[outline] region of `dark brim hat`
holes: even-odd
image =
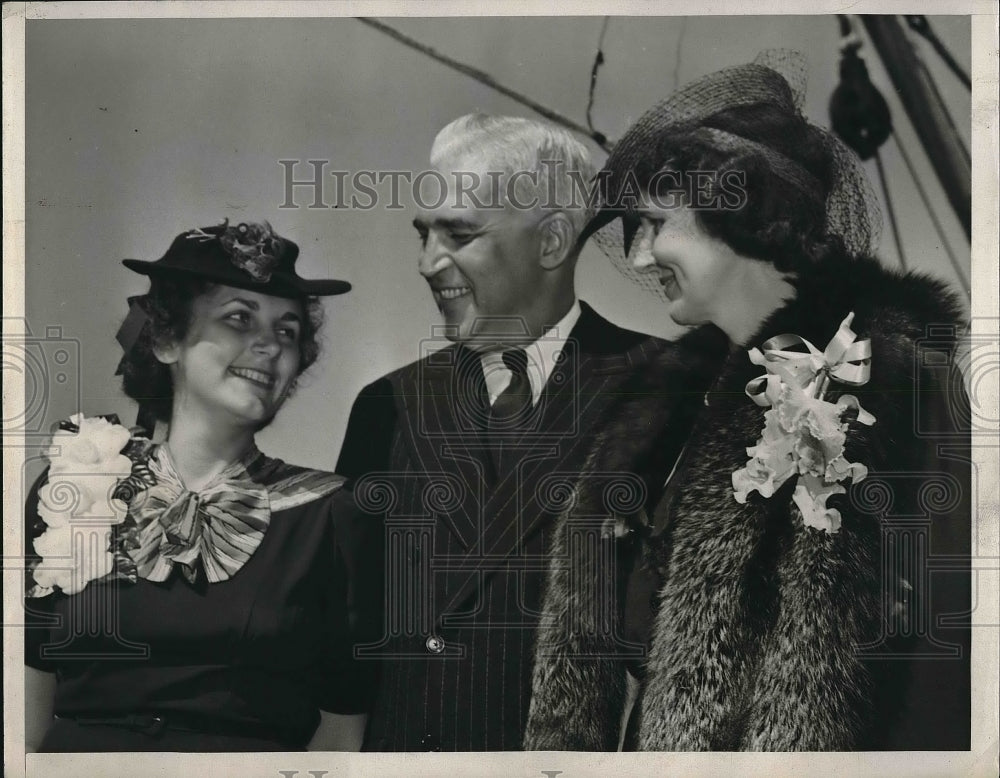
[[[351,283],[335,279],[304,279],[294,271],[299,249],[295,243],[276,234],[268,223],[245,222],[231,227],[227,220],[220,225],[190,230],[176,237],[167,252],[157,261],[126,259],[122,263],[131,270],[152,277],[177,277],[200,278],[211,282],[284,298],[339,295],[351,290]]]

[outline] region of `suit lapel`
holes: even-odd
[[[593,427],[613,393],[611,389],[627,376],[633,366],[646,357],[641,346],[631,352],[616,351],[610,339],[616,329],[586,306],[563,351],[563,357],[550,376],[543,393],[537,424],[522,437],[514,465],[503,470],[486,496],[482,531],[476,544],[468,549],[468,557],[454,585],[438,592],[435,612],[440,616],[461,606],[493,572],[500,561],[512,555],[522,555],[525,542],[559,509],[553,503],[562,483],[569,485],[574,481]]]
[[[436,513],[435,518],[455,536],[464,549],[472,549],[481,533],[482,509],[491,462],[479,426],[483,411],[485,389],[482,385],[482,370],[477,356],[467,349],[452,345],[432,355],[399,375],[398,395],[401,399],[409,447],[413,453],[415,470],[433,480],[435,472],[456,475],[461,484],[462,493],[454,509],[446,513]]]

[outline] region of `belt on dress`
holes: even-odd
[[[55,718],[71,720],[82,726],[107,726],[120,728],[154,737],[160,735],[166,730],[196,733],[207,735],[236,736],[259,739],[264,739],[286,744],[295,742],[290,738],[282,734],[273,727],[261,723],[229,721],[215,718],[195,716],[175,713],[157,713],[155,714],[131,714],[115,716],[62,715]]]

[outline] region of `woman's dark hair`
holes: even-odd
[[[696,210],[696,217],[706,231],[746,257],[771,262],[779,271],[794,272],[832,254],[846,254],[841,238],[827,234],[827,195],[831,191],[838,162],[823,133],[801,117],[766,103],[728,109],[698,122],[696,126],[668,133],[635,169],[637,181],[644,187],[655,178],[660,184],[656,193],[661,198],[676,188],[677,178],[655,176],[662,170],[677,171],[690,190],[692,183],[701,189],[699,198],[710,205]],[[736,137],[734,144],[715,142],[710,130],[719,130]],[[786,165],[802,175],[795,184],[781,175],[780,165]],[[710,174],[695,179],[698,173]]]
[[[169,366],[157,360],[153,345],[181,341],[187,334],[191,321],[194,300],[212,289],[215,285],[203,279],[182,277],[162,278],[153,277],[149,292],[138,300],[148,319],[134,345],[120,363],[124,393],[150,410],[157,420],[169,421],[172,413],[173,387]],[[317,297],[303,297],[301,300],[305,315],[298,342],[300,354],[298,376],[314,364],[319,354],[318,332],[323,322],[323,308]]]

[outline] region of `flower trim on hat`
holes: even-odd
[[[245,272],[255,280],[261,283],[269,283],[272,273],[279,263],[286,249],[285,241],[274,232],[269,223],[242,222],[235,226],[229,226],[227,218],[218,228],[218,233],[212,233],[199,229],[190,230],[186,238],[203,241],[217,239],[228,256],[233,265]]]

